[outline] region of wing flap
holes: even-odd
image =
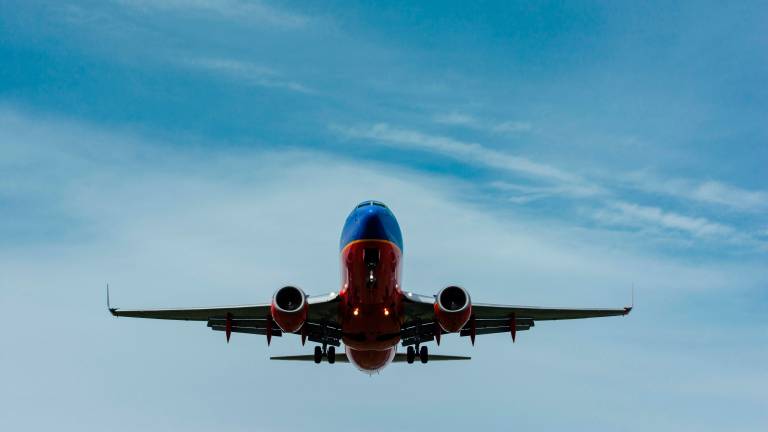
[[[266,329],[264,328],[242,327],[234,326],[230,329],[232,333],[241,333],[262,335],[266,335],[267,333]],[[281,329],[273,329],[271,332],[271,336],[277,337],[281,337],[283,333]],[[211,326],[209,325],[210,328],[215,331],[226,331],[226,327],[224,326],[215,325]]]
[[[480,328],[476,329],[476,335],[480,335],[502,333],[510,333],[510,326],[505,326],[503,327],[492,327]],[[470,336],[472,331],[468,328],[465,328],[460,331],[460,336]],[[519,325],[516,327],[516,331],[524,331],[528,330],[532,327],[527,325],[523,326]]]

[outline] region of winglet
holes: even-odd
[[[109,311],[113,316],[117,316],[117,308],[112,308],[110,302],[109,284],[107,283],[106,287],[106,291],[107,307]]]
[[[631,302],[630,306],[624,308],[624,314],[625,316],[629,314],[631,312],[634,307],[634,285],[633,283],[631,290]]]

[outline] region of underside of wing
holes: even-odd
[[[112,316],[124,317],[175,320],[202,321],[208,321],[214,318],[219,318],[224,319],[229,315],[244,319],[256,319],[265,320],[269,314],[270,304],[226,306],[203,308],[180,308],[158,309],[129,309],[109,308]]]
[[[628,315],[632,309],[631,307],[609,309],[593,308],[554,308],[488,304],[479,303],[471,305],[471,318],[459,331],[460,336],[475,336],[499,333],[511,333],[514,339],[516,332],[530,330],[539,321],[579,319]],[[413,345],[434,340],[446,333],[440,326],[435,317],[435,297],[406,293],[404,304],[407,318],[401,332],[402,346]]]
[[[108,301],[108,309],[113,316],[139,318],[194,321],[206,321],[208,327],[215,331],[227,332],[227,341],[230,333],[243,333],[267,336],[268,341],[272,336],[281,337],[284,333],[274,322],[271,315],[271,304],[267,303],[262,304],[209,307],[153,309],[126,309],[112,308]],[[323,343],[340,347],[341,329],[337,320],[338,294],[332,293],[327,295],[307,297],[308,309],[307,319],[301,330],[296,332],[312,342]]]
[[[472,309],[473,313],[477,319],[508,319],[514,316],[538,321],[551,320],[579,319],[601,317],[620,316],[629,314],[632,308],[630,307],[610,309],[594,308],[581,309],[575,308],[558,308],[536,307],[503,305],[487,304],[473,304]]]

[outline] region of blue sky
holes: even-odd
[[[761,2],[722,3],[508,2],[281,2],[222,0],[124,0],[86,2],[0,1],[0,302],[7,310],[3,338],[0,428],[87,430],[109,426],[116,430],[294,430],[300,427],[373,430],[482,429],[760,430],[768,427],[768,317],[768,169],[767,9]],[[191,306],[262,302],[286,282],[317,294],[338,289],[337,240],[345,216],[357,202],[372,198],[388,202],[401,222],[406,246],[404,286],[427,295],[455,282],[465,286],[476,301],[559,306],[623,306],[634,283],[638,308],[629,318],[541,324],[511,344],[507,335],[482,337],[474,349],[462,338],[447,338],[438,352],[473,355],[471,364],[389,368],[371,379],[350,367],[270,364],[267,355],[309,351],[292,338],[279,339],[268,349],[260,338],[235,335],[230,345],[199,324],[110,319],[104,309],[104,282],[109,281],[118,307]]]

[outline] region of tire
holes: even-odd
[[[428,355],[428,349],[426,346],[422,346],[419,353],[419,356],[421,363],[426,364],[428,361],[429,356]]]
[[[415,351],[413,347],[408,345],[406,353],[406,359],[408,364],[412,364],[414,362],[415,358]]]
[[[321,363],[322,359],[322,351],[321,347],[317,346],[315,346],[314,351],[314,362],[317,364]]]
[[[327,350],[327,359],[329,364],[334,364],[335,362],[335,348],[334,346],[330,346]]]

